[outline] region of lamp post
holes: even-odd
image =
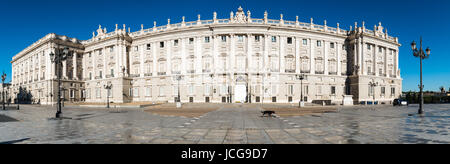
[[[66,59],[69,53],[69,48],[67,47],[62,48],[64,49],[56,48],[55,51],[50,53],[50,58],[53,64],[54,62],[56,66],[55,70],[57,71],[57,83],[58,88],[57,95],[57,109],[56,118],[60,118],[62,113],[61,108],[61,81],[62,61]]]
[[[110,92],[111,88],[112,90],[112,84],[108,82],[108,84],[104,85],[104,87],[107,91],[107,107],[105,108],[110,108],[109,98],[111,93]]]
[[[296,75],[296,78],[301,81],[301,85],[300,90],[301,96],[299,104],[299,108],[303,107],[304,106],[303,97],[303,80],[305,79],[306,75],[304,74],[299,74],[301,75]]]
[[[2,82],[2,109],[5,110],[6,110],[5,105],[5,99],[4,84],[5,86],[4,82],[7,76],[4,72],[1,76]]]
[[[378,82],[371,81],[370,83],[369,81],[369,87],[371,87],[371,91],[373,96],[373,100],[372,105],[375,105],[375,87],[378,86]]]
[[[413,50],[413,54],[415,57],[419,57],[420,61],[420,86],[419,84],[420,92],[420,98],[419,109],[418,113],[421,114],[423,114],[423,102],[424,104],[423,95],[423,83],[422,66],[422,60],[429,58],[431,50],[428,48],[424,51],[422,47],[422,36],[420,39],[420,49],[417,49],[416,44],[416,43],[414,40],[411,44],[412,50]]]
[[[214,88],[214,74],[210,74],[211,79],[212,91],[211,102],[213,102],[214,98],[215,89]]]
[[[178,80],[178,85],[177,90],[178,88],[177,95],[178,93],[177,97],[177,101],[176,104],[177,108],[181,108],[182,106],[181,102],[180,98],[181,100],[180,93],[180,81],[182,80],[182,76],[181,75],[177,75],[176,78],[177,82]]]

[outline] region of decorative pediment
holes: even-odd
[[[139,61],[135,61],[132,63],[133,65],[140,64],[140,62]]]
[[[161,61],[166,61],[166,59],[165,58],[161,58],[157,60],[160,62]]]
[[[246,14],[244,12],[242,7],[239,7],[237,12],[236,12],[235,16],[233,16],[233,12],[231,12],[230,17],[231,21],[235,23],[248,23],[250,18],[250,13],[251,15],[250,11],[247,12],[248,16],[246,16]]]
[[[147,60],[143,63],[149,63],[153,62],[153,60]]]

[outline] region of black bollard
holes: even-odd
[[[17,110],[20,110],[19,103],[17,106]]]

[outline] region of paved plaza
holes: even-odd
[[[73,144],[101,144],[105,143],[130,144],[142,143],[147,144],[314,144],[318,143],[333,144],[343,144],[426,143],[450,143],[450,104],[425,105],[426,116],[416,116],[418,105],[411,105],[407,107],[377,106],[365,106],[339,107],[333,112],[315,113],[298,116],[284,117],[261,117],[261,106],[253,104],[213,104],[214,110],[203,110],[202,115],[177,116],[163,115],[159,112],[150,112],[149,108],[119,109],[64,107],[63,112],[65,119],[59,120],[52,119],[55,114],[55,107],[23,105],[19,110],[12,110],[0,111],[0,143],[26,144],[30,143]],[[195,104],[190,106],[195,109]]]

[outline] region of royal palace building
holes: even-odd
[[[252,19],[250,11],[245,13],[240,7],[237,12],[231,12],[228,19],[218,19],[215,12],[212,20],[202,20],[198,14],[198,21],[186,22],[184,16],[181,23],[173,24],[168,20],[167,25],[157,26],[155,21],[152,28],[145,28],[142,24],[140,30],[132,32],[125,25],[110,32],[100,26],[98,30],[92,34],[92,38],[84,41],[55,34],[49,34],[11,58],[12,70],[11,96],[14,101],[47,104],[54,104],[57,100],[57,70],[61,70],[62,96],[66,102],[76,102],[104,103],[108,99],[115,103],[144,102],[175,102],[179,94],[182,102],[205,103],[209,102],[218,103],[238,102],[259,103],[263,101],[269,103],[298,103],[302,94],[306,102],[325,102],[335,104],[343,104],[344,98],[350,97],[354,104],[374,101],[388,103],[401,95],[402,87],[399,66],[399,47],[398,38],[389,36],[386,30],[379,24],[370,29],[356,23],[346,31],[337,24],[336,28],[328,26],[326,21],[321,25],[315,24],[312,19],[307,23],[296,21],[285,21],[282,14],[279,20],[268,19],[268,12],[264,13],[264,19]],[[62,67],[56,67],[50,54],[67,47],[69,51],[62,63]],[[104,89],[106,84],[112,84],[112,90]],[[304,75],[304,80],[299,80],[299,75]]]

